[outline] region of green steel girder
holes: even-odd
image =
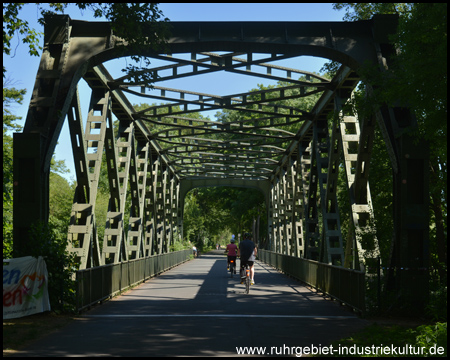
[[[134,55],[123,40],[114,36],[108,23],[77,21],[63,15],[46,18],[44,49],[23,133],[14,137],[14,232],[18,247],[26,248],[27,231],[33,221],[48,219],[48,178],[50,162],[64,119],[68,115],[76,167],[78,185],[74,200],[69,238],[83,268],[95,265],[166,252],[175,239],[181,235],[184,198],[190,189],[206,186],[238,186],[258,189],[264,192],[268,211],[269,239],[272,249],[287,254],[343,264],[343,252],[335,190],[340,149],[347,140],[342,138],[337,123],[328,141],[327,116],[336,111],[336,103],[347,99],[359,81],[358,70],[366,62],[386,67],[388,35],[395,30],[396,16],[377,16],[370,20],[354,22],[274,22],[269,24],[258,22],[215,22],[171,22],[172,33],[167,42],[170,55],[145,50],[139,54],[170,63],[143,71],[154,76],[157,83],[221,71],[287,82],[288,86],[261,91],[240,93],[222,96],[158,86],[149,89],[146,84],[134,83],[126,76],[114,79],[101,63],[125,55]],[[414,164],[427,162],[414,152],[409,139],[403,139],[404,124],[413,125],[411,121],[397,121],[406,115],[399,109],[383,109],[374,116],[380,126],[391,158],[395,182],[394,189],[396,233],[394,253],[396,266],[413,261],[401,254],[410,236],[416,249],[426,244],[426,233],[411,235],[409,210],[425,206],[423,199],[418,197],[412,207],[404,198],[403,180],[412,188],[427,186],[426,171],[421,172],[423,180],[415,180],[410,170]],[[367,181],[374,127],[374,119],[363,119],[357,156],[346,154],[346,161],[354,161],[357,174],[348,183],[357,205],[370,202]],[[99,169],[104,143],[108,160],[111,197],[108,221],[111,226],[105,236],[103,249],[99,249],[94,212]],[[270,62],[304,55],[327,58],[343,64],[331,81],[306,71],[278,66]],[[240,117],[227,124],[201,119],[188,118],[187,113],[226,108],[230,112],[251,114],[252,119],[244,120]],[[91,111],[84,133],[76,84],[82,77],[92,89]],[[166,102],[137,112],[126,97],[127,93]],[[299,109],[282,102],[316,94],[321,94],[312,110]],[[129,181],[132,201],[129,230],[122,227]],[[120,122],[120,138],[112,132],[112,113]],[[26,189],[38,189],[39,197]],[[411,284],[410,278],[406,278],[402,284]],[[94,113],[102,106],[101,116]],[[425,225],[426,215],[419,218]],[[319,211],[324,224],[319,224]]]
[[[152,68],[151,70],[144,70],[140,72],[142,74],[151,72],[156,82],[167,80],[171,80],[184,77],[209,73],[217,71],[225,71],[266,78],[271,80],[284,81],[303,86],[323,87],[329,85],[329,80],[316,74],[302,70],[290,68],[264,63],[261,61],[271,61],[283,59],[285,56],[270,57],[266,59],[252,60],[252,53],[246,53],[249,60],[233,57],[234,54],[218,54],[202,52],[198,54],[207,56],[198,60],[196,52],[191,54],[191,62],[185,59],[159,55],[157,58],[162,60],[175,61],[175,64]],[[145,88],[143,83],[127,81],[131,78],[128,74],[113,81],[109,84],[112,87],[121,86],[132,86],[141,85]],[[185,66],[192,66],[193,68],[191,72],[178,73],[178,69]],[[292,74],[306,75],[307,81],[301,81],[296,79],[292,79]],[[265,69],[266,73],[256,72],[251,70],[252,66],[261,67]],[[276,76],[272,74],[272,70],[285,72],[287,76]],[[168,76],[161,76],[158,72],[171,70],[172,74]],[[307,79],[314,78],[320,81],[320,83],[312,83]],[[230,61],[239,63],[231,66]],[[198,67],[206,67],[202,70],[198,70]],[[245,66],[245,70],[238,69]],[[204,64],[207,62],[211,62],[211,64]]]

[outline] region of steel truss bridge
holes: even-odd
[[[426,284],[426,279],[417,269],[427,266],[428,219],[427,214],[427,153],[422,146],[417,147],[405,132],[416,125],[407,108],[375,108],[373,116],[361,118],[343,109],[360,79],[357,71],[366,63],[378,65],[381,72],[387,67],[394,50],[388,38],[398,24],[395,16],[377,16],[366,22],[172,22],[167,54],[150,52],[142,54],[163,61],[168,65],[150,68],[147,73],[156,79],[152,88],[127,76],[114,78],[102,63],[123,56],[135,55],[127,52],[127,44],[113,34],[109,23],[73,20],[67,15],[46,17],[45,44],[23,133],[14,135],[14,244],[16,248],[26,248],[29,228],[37,220],[48,221],[50,163],[64,120],[68,118],[77,180],[68,237],[71,251],[77,255],[81,269],[168,253],[170,244],[182,235],[184,197],[192,188],[208,186],[236,186],[260,189],[265,195],[268,217],[270,251],[359,270],[379,255],[376,236],[369,243],[357,238],[343,246],[336,190],[339,166],[345,169],[354,227],[359,235],[371,222],[373,211],[368,180],[375,125],[380,127],[391,160],[393,179],[394,225],[390,273],[395,288],[412,290]],[[282,81],[283,86],[252,92],[244,91],[224,96],[162,86],[164,81],[218,72],[229,73]],[[300,56],[317,56],[338,62],[342,65],[331,80],[303,70],[278,66],[273,62]],[[99,246],[95,209],[102,154],[106,155],[110,193],[103,247]],[[88,117],[84,127],[77,84],[83,78],[92,90]],[[233,114],[232,121],[226,123],[188,115],[216,109],[225,109]],[[138,111],[132,106],[127,93],[161,103]],[[292,105],[292,99],[317,97],[312,109],[302,109]],[[129,187],[131,206],[128,229],[124,228],[125,207]],[[118,134],[114,132],[113,116],[119,120]]]

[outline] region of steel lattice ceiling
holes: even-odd
[[[327,111],[333,110],[332,99],[337,88],[352,90],[359,79],[346,67],[342,67],[333,80],[307,71],[279,66],[271,63],[291,56],[267,54],[257,60],[252,59],[253,53],[224,52],[220,53],[201,52],[190,54],[190,60],[174,55],[159,55],[157,59],[168,61],[169,65],[148,68],[148,76],[154,79],[153,85],[133,82],[130,76],[112,78],[102,64],[86,74],[85,79],[93,89],[99,79],[124,100],[127,93],[142,98],[143,102],[160,104],[136,111],[128,106],[134,120],[146,128],[145,135],[157,143],[161,153],[166,157],[167,163],[180,179],[219,179],[270,180],[283,165],[283,160],[294,151],[299,141],[310,142],[310,124],[321,116],[324,120]],[[160,86],[166,81],[189,77],[195,82],[195,76],[216,72],[229,72],[257,78],[261,78],[279,81],[283,85],[262,90],[244,91],[226,96]],[[229,114],[226,122],[192,115],[212,110],[226,110]],[[299,98],[313,98],[315,106],[309,109],[293,105]]]

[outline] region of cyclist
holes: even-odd
[[[229,269],[230,260],[234,260],[236,265],[236,258],[237,252],[236,254],[237,246],[235,243],[235,235],[232,235],[232,237],[230,241],[230,244],[227,245],[226,250],[225,252],[228,253],[227,260],[227,272]],[[236,269],[235,267],[234,273],[236,273]]]
[[[254,262],[256,259],[257,250],[255,245],[251,238],[251,234],[247,233],[244,235],[244,239],[239,245],[238,256],[240,256],[240,266],[241,284],[243,284],[245,277],[244,268],[247,263],[250,267],[251,286],[255,284],[254,279]]]

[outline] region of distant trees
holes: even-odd
[[[17,89],[11,85],[11,81],[3,79],[3,85],[3,258],[12,258],[13,242],[12,228],[13,216],[12,212],[13,206],[13,178],[12,174],[13,170],[13,153],[12,149],[13,141],[12,136],[7,133],[11,131],[20,131],[21,127],[14,122],[21,119],[20,117],[13,115],[12,106],[22,103],[26,90],[22,89]]]
[[[231,234],[240,234],[253,231],[253,222],[260,218],[260,225],[259,229],[260,239],[254,239],[260,241],[267,237],[267,214],[265,206],[264,195],[260,191],[253,189],[226,187],[211,187],[209,188],[197,188],[188,193],[185,201],[184,218],[184,238],[193,242],[200,246],[212,246],[218,243],[228,242],[231,238]]]

